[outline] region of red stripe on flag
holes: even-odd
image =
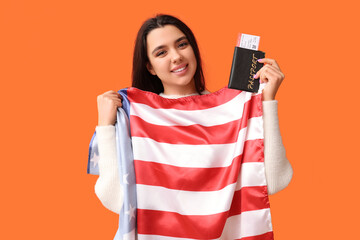
[[[203,239],[215,239],[220,237],[228,215],[228,212],[210,215],[182,215],[177,213],[151,210],[137,209],[137,222],[138,234],[146,234],[167,236],[172,237]]]
[[[225,124],[214,126],[209,127],[196,124],[188,126],[164,126],[148,123],[136,116],[130,115],[131,128],[131,132],[132,136],[139,137],[150,138],[158,142],[168,143],[173,144],[189,144],[193,145],[202,144],[220,144],[233,143],[237,141],[237,136],[236,132],[239,131],[239,120],[233,121]]]
[[[185,168],[151,162],[148,162],[136,160],[134,162],[135,165],[136,179],[137,184],[140,184],[165,187],[171,189],[175,189],[187,191],[214,191],[222,189],[231,184],[236,182],[239,172],[241,156],[234,159],[232,164],[228,167],[210,168]]]
[[[247,237],[242,238],[238,239],[235,240],[273,240],[274,238],[272,230],[271,232],[269,232],[259,235]]]
[[[249,118],[262,116],[262,94],[258,94],[251,97],[251,99],[247,102],[245,104],[245,107],[247,107],[246,104],[250,103],[249,104],[248,109],[249,107],[249,112],[248,114]],[[248,110],[244,108],[244,111],[246,111]]]
[[[223,104],[231,100],[242,92],[238,90],[230,89],[226,87],[212,93],[203,95],[197,95],[173,99],[164,98],[154,93],[145,91],[132,87],[127,89],[127,96],[131,103],[140,103],[145,104],[153,108],[159,108],[170,109],[170,108],[182,110],[197,110],[206,109],[218,106]]]
[[[152,124],[145,121],[139,117],[132,115],[130,116],[131,128],[131,136],[150,138],[158,142],[174,144],[222,144],[233,143],[237,141],[238,134],[241,129],[247,127],[248,120],[249,118],[261,116],[261,108],[255,103],[259,95],[258,95],[246,102],[243,110],[244,114],[241,119],[240,119],[223,124],[214,126],[204,126],[197,124],[186,126],[165,126]]]
[[[243,155],[242,163],[249,162],[264,162],[264,140],[262,139],[257,139],[253,140],[248,140],[245,142],[242,155]]]
[[[243,212],[247,211],[264,209],[270,207],[269,202],[267,191],[267,186],[253,186],[249,187],[244,187],[237,191],[235,191],[231,207],[229,212],[229,216],[232,216],[240,214]]]
[[[240,155],[234,158],[231,165],[227,167],[207,168],[194,168],[180,167],[164,164],[138,160],[134,160],[137,184],[140,184],[165,187],[171,189],[176,189],[188,191],[212,191],[219,190],[237,181],[241,163],[248,162],[264,162],[263,150],[259,147],[263,142],[262,138],[261,139],[245,141],[244,150],[245,155]]]

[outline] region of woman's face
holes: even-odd
[[[196,58],[192,48],[184,33],[182,32],[176,27],[172,25],[166,25],[163,27],[157,28],[151,31],[147,36],[147,53],[149,60],[147,67],[150,73],[159,77],[164,87],[164,93],[177,95],[188,94],[196,92],[194,81],[194,76],[197,66]]]

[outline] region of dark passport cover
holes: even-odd
[[[253,78],[256,73],[264,64],[257,61],[257,60],[265,57],[265,52],[247,49],[236,46],[234,52],[231,70],[229,82],[228,87],[231,88],[251,92],[258,92],[259,87],[260,83],[259,82],[259,78],[255,79]]]

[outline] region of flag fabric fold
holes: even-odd
[[[273,239],[270,209],[265,174],[261,91],[262,86],[257,94],[226,88],[209,94],[185,97],[177,99],[167,99],[153,93],[140,90],[136,88],[128,88],[121,91],[125,111],[119,110],[116,125],[121,184],[129,190],[124,196],[124,206],[120,214],[119,229],[114,239],[141,239],[145,240],[156,239],[164,240],[209,239],[220,239],[269,240]],[[96,137],[93,137],[90,145],[88,166],[93,164],[92,158],[97,156]],[[123,126],[130,126],[130,132]],[[133,172],[130,180],[129,170]],[[89,168],[96,174],[96,169]],[[124,225],[131,223],[131,228]],[[124,134],[127,140],[121,139]]]

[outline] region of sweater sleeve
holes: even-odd
[[[275,193],[285,188],[290,182],[293,174],[293,170],[286,156],[285,150],[280,133],[278,115],[278,102],[275,100],[271,101],[262,101],[263,106],[264,132],[264,143],[265,171],[268,188],[268,192],[270,195]]]
[[[107,126],[96,126],[96,132],[98,140],[99,156],[100,158],[98,163],[99,165],[99,177],[95,185],[95,192],[97,196],[105,207],[110,210],[114,212],[119,214],[123,203],[123,191],[120,182],[117,161],[116,143],[115,130],[115,126],[111,125]]]

